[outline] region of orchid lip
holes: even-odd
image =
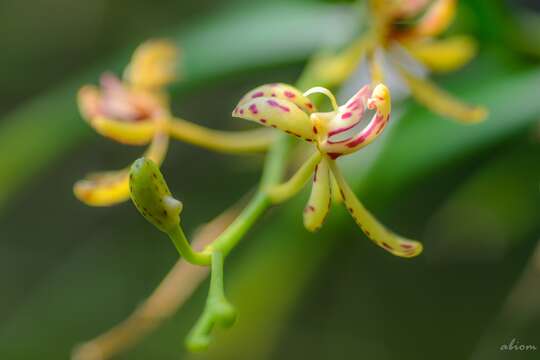
[[[336,129],[329,132],[328,135],[329,137],[340,134],[346,131],[351,129],[357,125],[362,121],[362,118],[361,118],[356,122],[354,123],[349,126],[341,128]],[[339,142],[341,142],[340,140]]]
[[[353,140],[357,135],[365,130],[360,124],[366,119],[370,112],[364,112],[358,121],[349,126],[344,127],[333,130],[329,132],[326,141],[327,144],[331,145],[348,143],[348,142]],[[345,138],[341,139],[331,139],[337,137],[341,134],[345,133],[350,131],[350,136],[345,135]]]

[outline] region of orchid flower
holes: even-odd
[[[316,151],[287,183],[272,187],[267,190],[274,203],[279,203],[291,197],[301,190],[310,177],[313,176],[311,194],[304,210],[304,225],[310,231],[315,231],[321,227],[331,207],[333,195],[342,201],[357,224],[368,238],[381,247],[395,255],[403,257],[413,257],[421,253],[423,247],[419,242],[401,237],[388,230],[363,206],[347,183],[336,163],[338,157],[355,152],[374,141],[382,132],[390,120],[391,104],[390,90],[384,85],[379,84],[373,88],[367,84],[343,105],[339,106],[333,94],[327,89],[315,86],[303,94],[292,86],[284,84],[269,84],[256,88],[245,95],[233,111],[233,116],[257,122],[263,125],[279,129],[315,145]],[[325,94],[330,99],[333,109],[328,112],[318,112],[308,97],[315,93]],[[360,131],[355,130],[365,117],[368,110],[375,111],[368,124]],[[332,195],[332,191],[340,193]]]
[[[345,50],[336,55],[330,54],[321,54],[310,70],[323,77],[325,85],[332,86],[342,82],[352,76],[357,80],[374,84],[385,82],[398,98],[412,95],[418,102],[434,112],[461,122],[470,123],[482,121],[487,115],[487,110],[482,107],[468,105],[460,101],[428,79],[429,72],[437,73],[453,71],[461,67],[471,60],[476,53],[476,44],[472,38],[461,35],[452,36],[441,39],[435,39],[451,25],[456,12],[457,0],[370,0],[368,4],[369,16],[369,30]]]
[[[237,132],[228,132],[208,129],[185,120],[173,117],[164,87],[177,78],[175,69],[178,62],[178,51],[173,44],[165,40],[151,40],[139,45],[125,70],[122,80],[111,73],[105,73],[100,80],[100,86],[87,85],[82,87],[78,94],[79,108],[84,119],[101,135],[123,144],[132,145],[149,145],[144,155],[159,165],[164,160],[168,146],[169,136],[186,142],[217,151],[233,153],[251,152],[265,150],[274,138],[269,131],[252,130]],[[97,206],[108,206],[127,200],[129,196],[128,175],[129,167],[121,170],[101,172],[90,174],[84,179],[77,182],[74,187],[75,196],[88,205]]]

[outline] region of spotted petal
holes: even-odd
[[[233,116],[257,122],[270,127],[278,128],[292,135],[311,141],[314,139],[313,127],[309,117],[303,110],[293,102],[275,97],[268,97],[260,96],[239,104],[233,112]]]
[[[320,133],[320,141],[325,142],[331,142],[331,138],[349,131],[361,121],[365,111],[370,93],[370,89],[368,85],[366,85],[357,92],[346,104],[339,107],[336,112],[330,113],[316,113],[312,115],[312,120],[317,129],[318,133]]]
[[[369,144],[382,133],[390,118],[390,96],[389,91],[384,85],[379,84],[374,90],[369,99],[366,98],[369,96],[369,88],[365,87],[345,105],[341,107],[331,123],[335,124],[343,120],[347,115],[352,114],[348,117],[353,118],[353,122],[340,128],[333,128],[328,133],[328,137],[320,142],[320,149],[326,153],[333,159],[341,155],[351,153]],[[371,109],[376,109],[376,112],[367,126],[361,131],[355,135],[348,135],[351,129],[360,122],[365,109],[365,104]],[[348,133],[346,137],[342,139],[336,139],[336,135]],[[350,111],[359,106],[357,111]],[[360,101],[363,105],[359,105]],[[357,101],[358,105],[355,105]]]
[[[295,104],[304,111],[309,113],[315,110],[315,107],[311,100],[305,96],[296,88],[290,85],[282,83],[274,83],[260,86],[247,93],[239,102],[238,106],[244,105],[254,99],[262,97],[270,98],[271,97],[289,101]]]
[[[311,195],[305,208],[304,209],[304,214],[303,218],[306,229],[310,231],[316,231],[321,227],[328,213],[331,203],[331,199],[330,176],[328,166],[326,161],[321,161],[317,166],[314,173]]]
[[[334,161],[331,161],[329,165],[341,190],[341,194],[345,205],[356,223],[361,228],[365,235],[377,245],[393,254],[397,256],[409,258],[419,255],[423,251],[422,243],[402,237],[388,230],[385,226],[378,222],[376,218],[363,206],[346,182]]]
[[[95,206],[110,206],[125,201],[129,198],[129,167],[121,170],[95,173],[89,175],[84,179],[77,182],[74,186],[74,193],[77,198],[88,205]],[[154,136],[151,144],[144,156],[159,164],[163,161],[168,147],[168,136],[164,131],[158,131]]]

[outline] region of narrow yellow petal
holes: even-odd
[[[173,42],[162,39],[156,39],[147,41],[139,46],[135,51],[129,64],[124,73],[124,77],[133,87],[148,89],[157,89],[166,85],[175,80],[178,54],[178,50]]]
[[[129,199],[129,168],[120,170],[95,173],[90,174],[82,180],[77,181],[74,186],[74,194],[79,200],[90,206],[111,206]]]
[[[352,75],[371,46],[373,42],[369,36],[362,36],[355,41],[348,47],[342,51],[336,54],[326,52],[316,55],[312,61],[310,61],[309,68],[305,71],[318,80],[318,82],[321,86],[332,87],[342,83]]]
[[[425,65],[431,70],[435,72],[449,72],[460,68],[470,61],[477,54],[477,44],[471,37],[465,36],[454,36],[440,40],[431,40],[410,42],[404,44],[413,56]]]
[[[331,189],[332,199],[335,204],[341,204],[343,201],[343,197],[342,197],[340,189],[334,174],[332,173],[334,172],[330,172],[330,177]]]
[[[423,248],[421,243],[400,236],[388,230],[385,226],[378,222],[376,218],[363,206],[349,186],[333,160],[326,159],[331,171],[332,171],[341,190],[341,194],[345,204],[349,212],[357,224],[362,230],[366,236],[376,244],[394,255],[407,258],[416,256],[421,253]]]
[[[331,200],[330,177],[327,162],[324,160],[317,165],[314,174],[311,195],[305,208],[304,209],[303,219],[305,228],[311,232],[318,230],[322,225],[327,215],[331,205]]]
[[[74,188],[74,195],[81,201],[91,206],[111,206],[129,199],[129,168],[115,171],[109,171],[90,174],[86,178],[75,183]],[[168,145],[168,135],[164,132],[159,130],[155,135],[150,146],[144,156],[153,160],[156,164],[161,164],[165,156]]]
[[[155,131],[155,124],[154,120],[147,120],[135,122],[130,122],[107,118],[105,117],[99,116],[90,120],[89,122],[94,129],[101,135],[112,139],[123,144],[136,145],[143,145],[148,143],[151,141]]]
[[[417,101],[432,111],[442,116],[448,117],[461,122],[468,123],[476,123],[484,120],[488,114],[488,110],[480,106],[472,106],[464,103],[457,99],[447,92],[439,87],[431,81],[413,76],[402,69],[401,73],[404,77],[410,89],[412,94]]]

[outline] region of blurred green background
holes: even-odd
[[[435,79],[461,98],[488,106],[492,116],[482,125],[467,127],[440,118],[410,101],[402,105],[402,114],[384,139],[370,151],[342,161],[349,179],[368,208],[395,231],[422,240],[426,253],[413,261],[391,257],[366,240],[343,209],[334,208],[326,226],[315,236],[303,230],[300,215],[307,193],[265,215],[226,263],[226,288],[241,314],[234,329],[219,333],[208,354],[186,355],[182,340],[202,309],[207,284],[165,325],[119,359],[508,359],[540,359],[540,192],[540,7],[537,1],[461,0],[458,15],[451,31],[472,34],[480,43],[480,55],[462,71]],[[359,24],[348,2],[296,1],[133,1],[0,0],[0,309],[0,359],[67,359],[74,344],[90,339],[123,319],[151,292],[178,258],[171,244],[140,217],[129,203],[110,208],[88,208],[72,196],[71,185],[88,171],[121,168],[143,151],[116,144],[95,134],[79,116],[74,100],[78,86],[95,81],[104,69],[120,70],[137,44],[148,38],[167,35],[184,46],[185,81],[173,87],[174,111],[181,116],[215,128],[230,129],[243,128],[246,124],[228,115],[244,91],[268,81],[295,82],[308,56],[323,46],[336,46],[348,42]],[[226,156],[174,142],[162,168],[173,190],[184,203],[183,223],[188,233],[232,204],[257,182],[263,156]],[[537,346],[537,351],[499,351],[513,339]]]

